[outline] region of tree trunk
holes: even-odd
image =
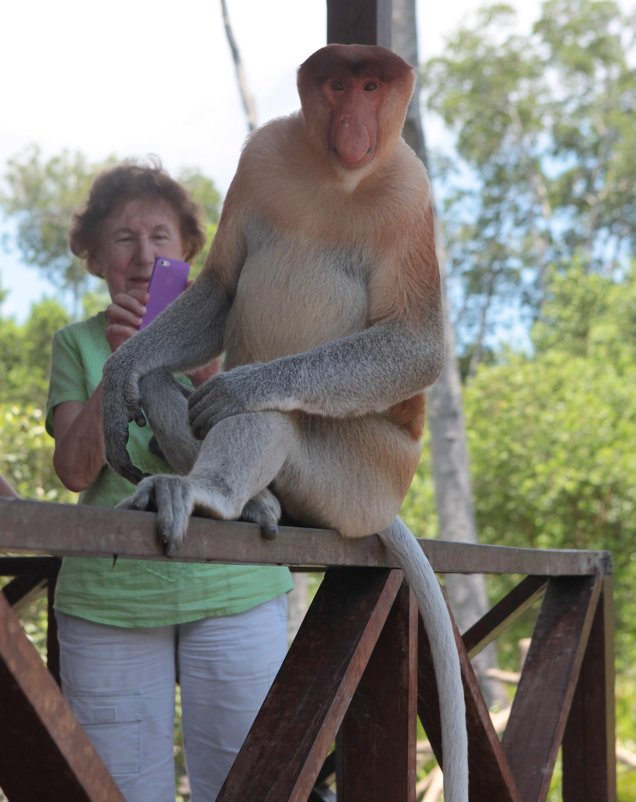
[[[428,418],[431,434],[433,470],[440,535],[442,540],[474,543],[478,542],[474,512],[459,366],[455,350],[455,339],[445,290],[446,280],[446,262],[441,227],[438,220],[436,226],[437,250],[444,292],[445,349],[446,355],[444,368],[437,382],[428,392]],[[487,594],[483,575],[446,575],[446,588],[449,601],[460,630],[465,631],[488,610]],[[392,29],[393,49],[412,65],[419,65],[415,0],[393,0]],[[404,138],[429,169],[428,156],[419,103],[420,84],[418,75],[415,91],[410,103],[403,132]],[[485,676],[486,669],[496,666],[496,653],[490,646],[476,658],[474,662],[488,705],[506,698],[502,687]]]

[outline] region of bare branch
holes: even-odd
[[[255,103],[252,95],[248,87],[239,50],[232,29],[227,8],[226,0],[221,0],[221,4],[224,26],[234,65],[240,94],[247,121],[248,129],[252,132],[257,126],[257,119]]]

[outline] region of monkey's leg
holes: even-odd
[[[341,420],[299,414],[295,421],[295,437],[286,460],[273,484],[273,489],[287,513],[295,520],[305,525],[336,529],[347,537],[363,536],[383,529],[391,524],[398,512],[418,462],[420,449],[419,443],[380,415]]]
[[[188,421],[188,397],[192,393],[192,389],[176,381],[170,372],[164,369],[160,369],[144,376],[140,382],[142,406],[153,431],[161,453],[175,471],[180,474],[187,474],[192,468],[200,450],[201,442],[193,436]],[[270,539],[276,536],[281,515],[280,503],[270,490],[265,489],[259,492],[245,504],[240,516],[241,520],[252,522],[260,526],[263,537]]]
[[[159,475],[147,477],[140,482],[134,495],[118,506],[135,509],[157,509],[157,533],[165,545],[166,554],[172,555],[185,536],[190,516],[195,510],[216,518],[231,520],[238,518],[247,504],[265,490],[283,466],[295,437],[292,423],[285,414],[274,412],[260,412],[237,415],[223,420],[209,432],[202,444],[198,457],[191,472],[186,476]]]

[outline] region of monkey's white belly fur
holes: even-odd
[[[236,296],[227,320],[225,340],[228,367],[241,363],[264,362],[283,356],[308,350],[329,341],[364,329],[368,324],[368,296],[364,255],[351,249],[336,248],[325,249],[324,244],[315,246],[280,233],[274,238],[261,231],[248,246],[248,252],[238,284]]]

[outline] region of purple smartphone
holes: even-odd
[[[144,328],[181,294],[186,287],[190,267],[188,263],[176,259],[164,257],[157,257],[154,263],[153,270],[148,289],[149,299],[146,305],[146,313],[140,326],[140,331]]]

